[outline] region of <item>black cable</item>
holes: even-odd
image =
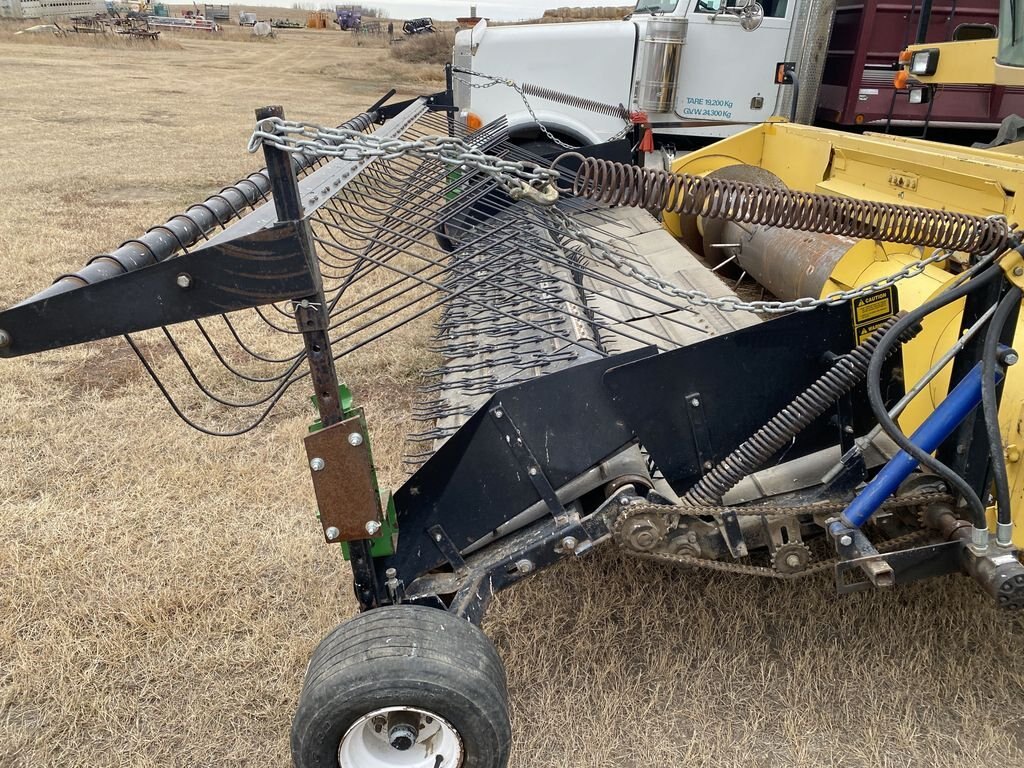
[[[997,348],[1004,329],[1015,308],[1019,305],[1023,292],[1016,286],[1012,286],[1000,302],[992,318],[984,340],[983,353],[982,400],[985,424],[990,449],[997,504],[997,519],[1000,524],[1008,524],[1012,522],[1008,476],[999,423],[998,403],[996,391],[996,373],[999,362],[997,358]]]
[[[969,483],[952,469],[911,442],[896,424],[889,414],[881,393],[881,372],[882,366],[892,347],[898,342],[905,332],[933,312],[983,287],[1002,276],[1002,269],[997,265],[993,265],[977,276],[945,291],[901,318],[883,337],[872,357],[867,376],[867,391],[872,410],[883,431],[907,454],[945,480],[964,497],[970,509],[975,527],[986,528],[987,524],[984,505]]]

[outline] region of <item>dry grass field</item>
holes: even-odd
[[[302,392],[294,392],[278,417],[245,438],[217,439],[195,434],[174,417],[119,341],[0,363],[0,767],[5,768],[288,766],[288,725],[308,655],[323,634],[355,611],[346,564],[321,542],[301,439],[311,415]],[[1024,759],[1024,619],[997,612],[971,581],[958,577],[839,600],[825,577],[793,585],[669,569],[603,551],[553,570],[498,598],[485,625],[508,666],[513,714],[515,768],[690,766],[1021,766]],[[290,116],[334,123],[365,108],[392,84],[407,94],[431,88],[422,70],[392,60],[379,48],[353,47],[334,32],[287,31],[266,43],[168,36],[167,46],[103,48],[27,42],[0,32],[0,97],[7,119],[0,155],[0,305],[6,306],[260,165],[244,151],[256,106],[281,102]],[[341,370],[367,407],[384,485],[395,486],[405,477],[398,459],[419,362],[418,338],[393,340],[384,367],[361,365]]]

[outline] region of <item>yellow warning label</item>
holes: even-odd
[[[889,318],[882,318],[880,319],[862,326],[858,326],[855,330],[856,342],[859,345],[865,341],[875,330],[884,325]]]
[[[888,288],[874,294],[854,300],[854,322],[858,325],[882,317],[887,317],[893,315],[893,298],[891,294],[892,289]]]
[[[895,286],[890,286],[874,293],[852,300],[852,310],[855,340],[858,345],[862,343],[876,330],[898,311],[898,301]]]

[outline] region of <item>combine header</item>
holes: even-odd
[[[392,105],[386,99],[336,129],[291,121],[276,106],[259,110],[250,149],[265,154],[266,166],[0,314],[0,356],[13,357],[122,334],[179,417],[206,434],[241,435],[259,425],[294,386],[313,393],[320,417],[304,440],[325,541],[349,558],[360,615],[336,629],[314,652],[292,728],[295,766],[501,768],[509,759],[510,725],[503,667],[479,626],[493,595],[563,560],[608,544],[666,563],[790,581],[828,570],[842,592],[881,588],[953,573],[968,573],[999,606],[1024,607],[1020,472],[1009,473],[1003,443],[1019,454],[1020,381],[1010,371],[1024,265],[1013,227],[1015,170],[1010,158],[944,147],[940,171],[928,176],[925,143],[886,139],[894,163],[876,195],[872,165],[889,162],[873,141],[770,122],[690,157],[679,173],[630,166],[631,140],[573,149],[549,163],[511,142],[503,119],[465,132],[449,91]],[[409,325],[426,337],[437,364],[421,388],[410,452],[411,477],[391,495],[379,493],[370,443],[373,428],[338,374],[355,355]],[[721,272],[737,268],[729,285],[698,257],[702,248]],[[965,204],[941,210],[921,202],[930,194]],[[691,247],[685,249],[648,211],[656,211]],[[1000,425],[998,401],[1002,387],[1010,400]]]

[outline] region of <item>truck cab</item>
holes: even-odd
[[[831,16],[835,4],[805,0],[681,0],[638,0],[636,7],[624,20],[491,26],[485,21],[457,34],[453,53],[455,98],[464,120],[472,124],[507,116],[512,137],[535,135],[538,121],[562,142],[578,144],[606,141],[624,133],[625,120],[611,108],[598,115],[583,100],[646,113],[659,142],[703,144],[733,134],[777,114],[791,114],[791,88],[775,83],[779,63],[793,61],[798,77],[816,69],[819,77],[831,24],[821,24],[820,14]],[[556,92],[534,96],[540,88]]]

